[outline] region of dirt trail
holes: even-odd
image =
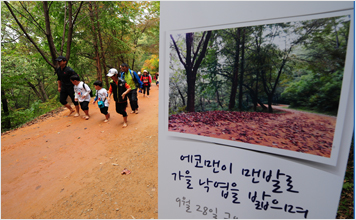
[[[1,137],[1,218],[29,218],[69,218],[73,219],[90,218],[122,218],[126,219],[139,218],[158,218],[158,194],[157,190],[158,174],[158,87],[152,83],[150,98],[144,97],[139,92],[139,114],[130,114],[131,108],[127,107],[128,117],[128,128],[122,128],[123,117],[115,112],[115,104],[111,103],[109,110],[111,117],[109,123],[104,123],[105,116],[101,114],[96,104],[90,104],[89,109],[91,117],[88,121],[68,115],[67,109],[41,122],[11,132]],[[124,168],[130,170],[132,174],[120,175]]]

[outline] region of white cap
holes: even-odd
[[[142,74],[140,73],[142,72],[138,72],[138,75]]]
[[[118,74],[118,72],[115,68],[111,68],[113,69],[110,69],[107,75],[109,77],[111,77],[115,75],[116,74]]]
[[[144,70],[143,73],[145,72],[149,73],[148,72],[147,70]]]

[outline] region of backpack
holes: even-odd
[[[90,90],[90,94],[89,92],[90,97],[93,97],[92,90]],[[85,91],[87,91],[85,87],[86,84],[83,82],[83,87]],[[88,86],[90,89],[89,85]]]

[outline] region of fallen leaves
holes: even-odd
[[[241,112],[219,111],[210,111],[206,112],[186,113],[175,115],[171,115],[169,118],[168,130],[173,131],[177,131],[181,133],[187,133],[214,137],[236,141],[273,147],[317,155],[325,157],[330,157],[334,132],[334,125],[326,119],[318,118],[316,119],[306,114],[299,114],[289,113],[279,114],[255,112]],[[209,132],[209,129],[215,132]]]

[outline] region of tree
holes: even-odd
[[[13,9],[15,9],[18,15],[22,18],[22,13],[17,10],[13,4],[12,6],[9,2],[5,1],[5,3],[12,16],[15,20],[18,25],[27,38],[41,55],[48,64],[54,68],[56,68],[56,63],[55,59],[60,55],[57,51],[54,43],[52,34],[50,18],[50,8],[54,2],[50,2],[49,6],[47,1],[42,2],[43,8],[43,17],[45,24],[45,29],[39,24],[35,18],[38,14],[31,13],[27,6],[19,1],[19,3],[27,16],[23,15],[24,19],[20,20],[16,14]],[[68,22],[68,31],[67,42],[66,57],[69,62],[70,56],[70,52],[72,40],[73,31],[75,24],[77,18],[83,3],[82,1],[76,10],[73,15],[73,5],[77,3],[68,2],[68,20],[63,22],[63,25],[65,28]],[[42,34],[43,38],[47,39],[47,45],[49,49],[51,60],[49,60],[45,50],[40,47],[40,42],[36,42],[30,35],[37,35]],[[23,24],[25,21],[33,23],[36,28],[41,31],[34,33],[30,33],[30,30],[26,29]],[[35,8],[37,3],[30,3],[36,5],[28,5]],[[62,40],[64,43],[65,39],[63,34]],[[52,8],[56,11],[55,7]]]
[[[234,38],[236,42],[235,51],[234,67],[233,70],[232,83],[230,95],[229,108],[231,110],[234,108],[235,104],[235,100],[237,91],[238,81],[239,66],[240,54],[240,34],[241,30],[242,29],[238,28],[236,29],[236,33]]]
[[[307,108],[319,111],[327,112],[336,115],[338,108],[344,69],[348,36],[350,22],[348,17],[344,16],[317,20],[303,21],[302,25],[309,29],[313,30],[308,37],[309,40],[304,41],[298,52],[297,65],[298,73],[294,79],[286,83],[286,88],[282,94],[282,98],[286,99],[290,103],[291,107],[303,108]]]
[[[91,23],[93,38],[93,44],[95,52],[95,57],[94,59],[96,60],[97,78],[97,80],[102,81],[101,65],[100,61],[99,50],[97,43],[98,41],[97,37],[97,33],[95,25],[94,15],[92,6],[92,2],[89,2],[89,8],[88,6],[89,12]]]
[[[195,112],[195,83],[196,79],[197,71],[202,61],[205,56],[209,40],[211,36],[211,31],[207,31],[202,33],[202,35],[198,41],[198,44],[196,50],[194,50],[195,45],[194,44],[194,33],[186,33],[185,41],[186,43],[185,61],[183,58],[183,50],[179,49],[172,35],[170,35],[176,51],[178,55],[180,61],[183,65],[185,69],[186,73],[188,89],[187,92],[188,101],[187,99],[187,112]]]
[[[102,62],[104,70],[104,76],[107,88],[109,88],[109,86],[108,77],[106,76],[107,70],[106,62],[105,57],[104,47],[103,44],[103,40],[101,32],[99,17],[98,3],[96,1],[95,8],[97,22],[98,38],[99,36],[100,47]]]
[[[142,73],[144,69],[145,69],[151,72],[158,72],[159,66],[159,59],[157,55],[153,55],[152,54],[151,59],[145,61],[145,62],[142,68],[141,67],[141,71]]]
[[[1,15],[2,73],[2,94],[6,94],[2,98],[3,125],[8,124],[4,121],[9,119],[12,127],[17,126],[32,118],[46,110],[58,107],[57,95],[56,76],[53,70],[56,66],[55,58],[62,54],[67,57],[70,66],[88,83],[94,79],[104,79],[99,77],[107,73],[106,68],[117,68],[123,62],[140,66],[152,55],[158,55],[159,35],[159,2],[91,2],[91,6],[88,2],[55,2],[2,2]],[[98,68],[102,68],[101,74],[98,75]],[[107,77],[105,77],[106,85],[109,86]],[[96,48],[92,47],[96,43]]]

